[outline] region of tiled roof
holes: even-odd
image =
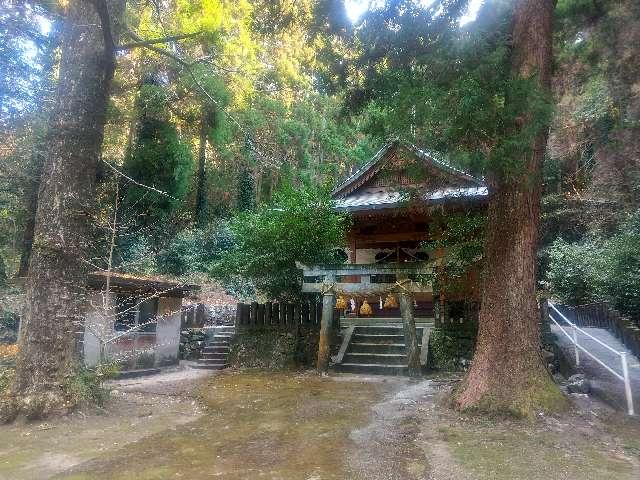
[[[425,162],[440,170],[451,174],[469,184],[479,187],[486,187],[482,180],[472,176],[463,171],[452,166],[447,162],[437,153],[424,148],[420,149],[414,145],[398,140],[394,140],[387,143],[367,162],[355,172],[351,174],[334,189],[332,195],[336,198],[343,197],[355,189],[378,169],[383,166],[385,157],[390,150],[395,147],[402,147],[408,150]]]
[[[394,208],[398,207],[402,202],[406,201],[411,197],[408,193],[397,191],[382,191],[378,192],[369,192],[351,195],[346,197],[335,200],[335,209],[339,211],[353,211],[377,209]],[[427,204],[433,204],[440,203],[445,201],[458,199],[471,201],[486,198],[488,194],[488,190],[486,186],[480,187],[446,188],[425,193],[422,197]]]

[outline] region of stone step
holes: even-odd
[[[201,359],[206,360],[212,359],[221,360],[226,360],[228,356],[228,352],[203,352],[201,356]]]
[[[352,342],[357,343],[365,343],[388,344],[396,344],[400,343],[404,344],[404,334],[361,334],[354,332],[352,338]]]
[[[222,353],[226,354],[230,351],[230,347],[228,346],[207,346],[203,348],[203,353]]]
[[[406,365],[406,354],[386,353],[346,353],[342,362],[347,364],[384,365]]]
[[[394,376],[401,375],[408,375],[408,369],[406,365],[394,365],[372,364],[348,363],[342,363],[334,366],[334,370],[338,372],[347,373],[390,375]]]
[[[226,359],[208,358],[209,357],[205,358],[201,358],[197,360],[198,365],[199,364],[226,364]]]
[[[211,341],[206,344],[207,347],[228,347],[230,343],[231,342],[225,341]]]
[[[400,326],[378,325],[372,325],[368,326],[356,326],[354,332],[356,334],[389,334],[394,335],[403,334],[403,328]]]
[[[351,342],[347,350],[347,353],[391,353],[406,354],[406,348],[404,343],[391,343],[387,344],[373,343],[361,343]]]
[[[191,366],[191,368],[202,369],[217,370],[221,370],[229,367],[229,365],[227,364],[207,364],[203,363],[203,364],[198,363]]]

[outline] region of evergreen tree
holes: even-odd
[[[236,206],[237,210],[241,212],[254,210],[256,206],[256,202],[255,183],[252,175],[249,169],[245,168],[240,173],[238,181]]]
[[[95,182],[101,151],[110,89],[115,65],[113,42],[117,41],[119,20],[123,12],[123,2],[114,0],[99,2],[73,1],[66,5],[62,37],[58,87],[51,117],[34,231],[34,240],[26,292],[25,311],[20,338],[15,376],[8,396],[0,401],[0,419],[10,419],[20,415],[34,419],[71,407],[68,386],[75,364],[75,335],[84,307],[89,230],[88,216],[95,194]]]
[[[193,159],[189,147],[181,141],[179,134],[168,118],[168,99],[165,89],[152,79],[147,79],[140,89],[138,101],[139,119],[135,137],[135,142],[125,161],[125,173],[141,186],[131,182],[127,184],[123,206],[125,215],[134,225],[148,227],[150,231],[162,231],[166,229],[166,221],[181,205],[187,193],[193,167]],[[151,187],[165,193],[151,191],[146,187]]]

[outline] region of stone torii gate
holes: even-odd
[[[330,334],[337,295],[379,295],[392,293],[398,295],[407,352],[407,362],[410,374],[417,375],[420,371],[420,355],[415,324],[413,294],[418,293],[432,293],[432,285],[430,281],[420,281],[422,276],[433,275],[434,266],[422,261],[417,263],[353,264],[314,266],[297,265],[303,272],[303,293],[322,293],[323,304],[317,362],[318,373],[324,374],[328,371],[330,346]]]

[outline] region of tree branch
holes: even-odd
[[[115,51],[121,51],[128,50],[139,47],[149,47],[152,45],[166,43],[189,38],[193,38],[198,36],[202,34],[202,32],[195,32],[195,33],[172,35],[170,36],[147,40],[139,39],[134,42],[122,45],[115,47]]]
[[[170,58],[180,65],[184,67],[196,86],[208,101],[222,112],[247,138],[251,139],[250,145],[252,150],[264,159],[267,164],[275,167],[279,166],[274,162],[269,160],[263,153],[256,149],[255,144],[259,144],[250,133],[237,119],[224,109],[220,102],[211,96],[207,90],[202,84],[193,70],[193,65],[198,62],[191,63],[186,61],[179,56],[165,49],[156,46],[152,44],[145,44],[143,39],[134,32],[127,28],[127,34],[135,41],[142,44],[143,47],[162,55]]]

